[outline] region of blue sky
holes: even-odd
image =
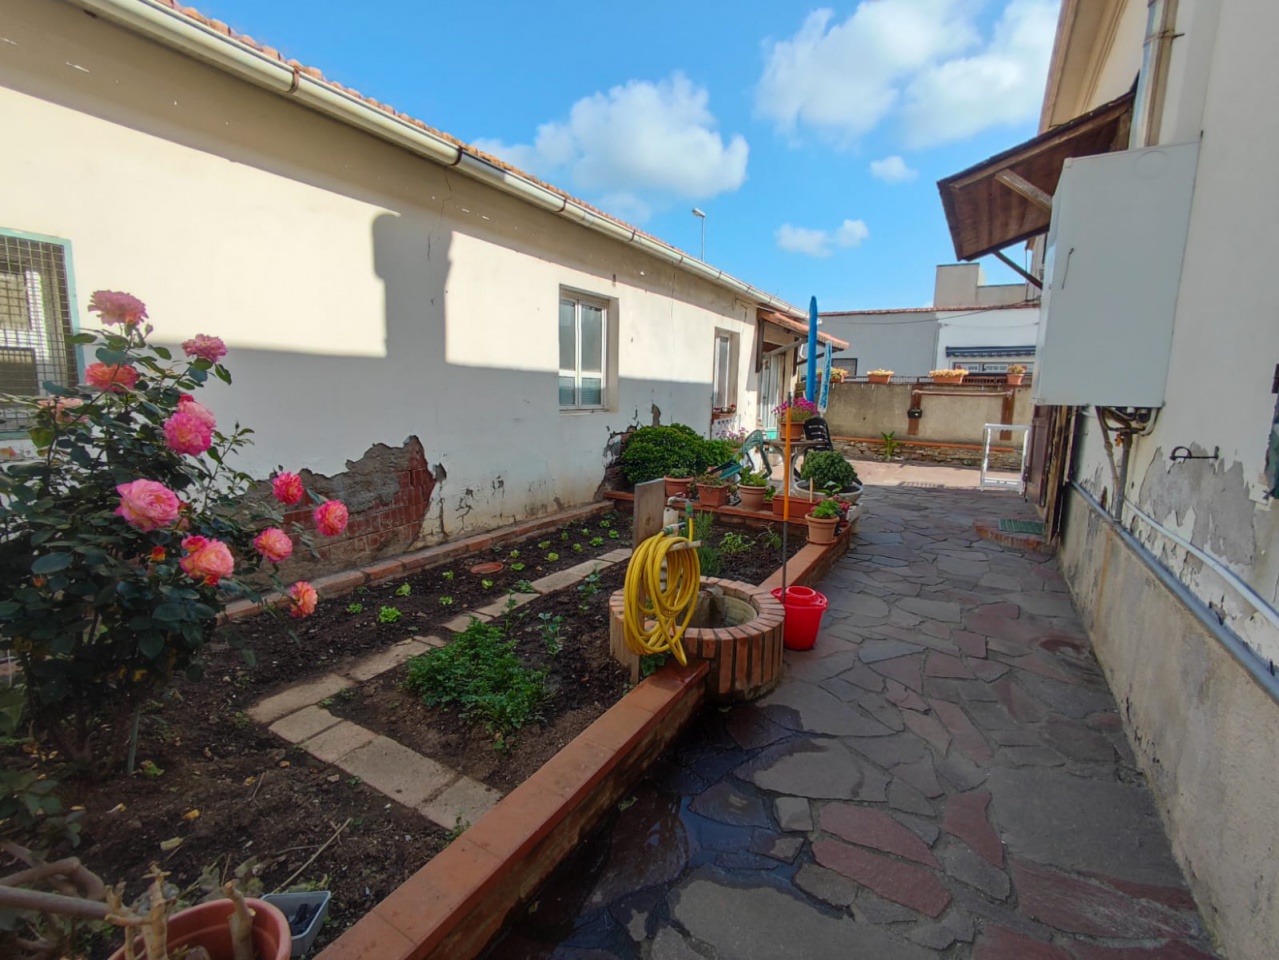
[[[954,260],[935,181],[1035,134],[1059,0],[866,0],[830,4],[647,0],[641,4],[563,2],[423,3],[419,0],[198,0],[196,8],[364,93],[491,151],[686,250],[698,252],[700,233],[692,206],[706,211],[706,260],[799,306],[815,293],[823,310],[923,306],[931,300],[934,264]],[[1016,277],[996,262],[986,264],[988,281],[1011,282]]]

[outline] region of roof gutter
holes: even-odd
[[[413,153],[460,172],[512,196],[619,241],[636,246],[651,255],[752,302],[795,317],[804,316],[798,308],[616,220],[604,216],[567,197],[463,149],[453,142],[398,118],[231,37],[186,16],[157,0],[70,0],[82,8],[262,88],[293,99],[311,109],[390,142]]]

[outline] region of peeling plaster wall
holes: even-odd
[[[425,545],[592,500],[603,474],[610,436],[660,410],[662,421],[709,427],[715,328],[740,334],[737,407],[755,413],[755,306],[637,250],[580,227],[56,1],[16,0],[5,7],[5,49],[0,61],[0,109],[10,129],[23,130],[23,148],[0,154],[0,180],[23,187],[5,192],[0,227],[71,240],[81,320],[89,291],[102,287],[132,291],[148,302],[159,342],[175,343],[202,331],[227,340],[234,386],[213,385],[203,397],[224,424],[239,420],[258,432],[240,467],[260,478],[278,465],[339,479],[375,443],[395,449],[418,437],[435,484],[417,539]],[[562,413],[558,405],[558,302],[563,289],[607,300],[612,315],[610,408],[600,412]]]
[[[1273,280],[1273,240],[1279,225],[1279,184],[1273,176],[1271,157],[1279,142],[1279,116],[1254,109],[1257,90],[1279,89],[1279,68],[1267,41],[1279,28],[1279,5],[1254,1],[1222,5],[1212,0],[1181,0],[1177,29],[1185,32],[1171,60],[1169,98],[1163,140],[1197,134],[1200,103],[1203,137],[1174,326],[1165,405],[1151,434],[1134,440],[1126,496],[1146,513],[1224,563],[1269,602],[1279,604],[1279,558],[1274,555],[1279,516],[1265,492],[1265,455],[1276,402],[1270,387],[1279,352]],[[1138,518],[1127,518],[1131,530],[1265,659],[1279,662],[1279,634],[1213,572]],[[1095,416],[1087,417],[1077,457],[1076,477],[1097,496],[1113,502],[1114,486]],[[1220,459],[1170,463],[1169,454],[1180,445],[1200,455],[1219,449]]]
[[[1239,665],[1077,494],[1070,494],[1059,556],[1076,604],[1120,708],[1135,755],[1153,789],[1174,850],[1205,919],[1227,957],[1237,960],[1270,960],[1279,941],[1279,832],[1275,801],[1279,789],[1279,706]]]

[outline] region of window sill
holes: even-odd
[[[579,416],[606,413],[613,412],[611,408],[605,407],[562,407],[558,409],[562,415],[575,416]]]

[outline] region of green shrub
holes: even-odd
[[[515,653],[515,643],[506,640],[500,627],[472,619],[470,625],[448,645],[410,660],[406,686],[429,706],[455,706],[463,718],[479,720],[500,742],[511,732],[540,717],[539,709],[545,698],[545,672],[532,670],[524,666]]]
[[[830,484],[835,484],[834,490],[842,491],[859,482],[855,468],[836,451],[817,451],[806,455],[801,471],[801,478],[808,481],[815,490],[827,489]]]
[[[641,427],[632,434],[621,455],[621,464],[628,483],[635,484],[671,475],[679,467],[690,477],[733,458],[734,446],[726,441],[708,441],[687,425],[675,424],[670,426],[653,426]]]

